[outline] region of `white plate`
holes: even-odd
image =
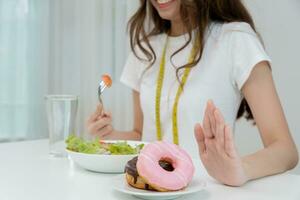
[[[107,173],[124,173],[124,169],[127,162],[133,158],[138,155],[108,155],[90,154],[80,153],[68,150],[66,150],[70,158],[79,166],[85,169],[96,172]],[[145,144],[145,142],[135,141],[127,141],[128,144],[134,147],[135,146],[141,144]],[[113,143],[117,142],[121,142],[123,141],[107,140],[105,142]]]
[[[192,194],[200,191],[204,189],[206,185],[206,181],[199,179],[193,179],[189,186],[183,190],[179,191],[167,192],[161,192],[145,190],[137,189],[130,186],[128,184],[125,178],[125,174],[123,174],[117,176],[113,178],[113,182],[112,184],[115,190],[119,191],[119,192],[135,196],[136,197],[149,200],[153,199],[158,200],[165,200],[178,198],[184,195]]]

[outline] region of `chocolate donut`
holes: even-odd
[[[148,184],[139,176],[136,165],[138,157],[134,157],[134,158],[128,161],[125,167],[125,170],[127,183],[133,187],[140,189],[149,190],[156,190]],[[160,166],[167,171],[173,171],[174,169],[171,163],[168,162],[164,160],[159,161],[159,163]]]

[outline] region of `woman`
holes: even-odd
[[[255,27],[251,17],[240,0],[145,0],[141,0],[141,6],[131,19],[129,23],[132,52],[129,56],[121,80],[125,84],[133,89],[134,111],[134,129],[126,133],[114,130],[111,124],[111,116],[102,112],[101,104],[88,121],[87,125],[90,132],[103,138],[153,141],[161,139],[176,143],[185,148],[193,157],[199,153],[203,164],[210,175],[224,184],[235,186],[240,186],[250,180],[286,171],[295,167],[298,161],[298,155],[296,147],[290,133],[273,81],[269,65],[270,61],[255,31]],[[253,154],[243,157],[239,156],[234,144],[233,135],[235,120],[243,116],[254,121],[259,129],[264,148]],[[149,31],[145,30],[146,22],[149,18],[152,23]]]

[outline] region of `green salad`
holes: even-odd
[[[70,135],[66,140],[67,149],[71,151],[79,152],[82,153],[93,154],[114,155],[125,155],[138,154],[142,148],[143,148],[144,144],[140,144],[133,147],[131,146],[126,142],[109,143],[101,141],[102,140],[96,139],[91,141],[87,141],[74,135]]]

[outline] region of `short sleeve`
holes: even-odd
[[[240,91],[248,79],[254,67],[259,63],[263,61],[267,61],[270,65],[271,60],[267,54],[258,36],[254,31],[249,24],[245,23],[233,23],[229,29],[230,33],[229,48],[232,66],[232,82]]]
[[[140,90],[140,81],[142,73],[142,70],[144,63],[137,58],[134,54],[133,52],[130,52],[123,70],[120,80],[122,83],[134,90],[139,92]]]

